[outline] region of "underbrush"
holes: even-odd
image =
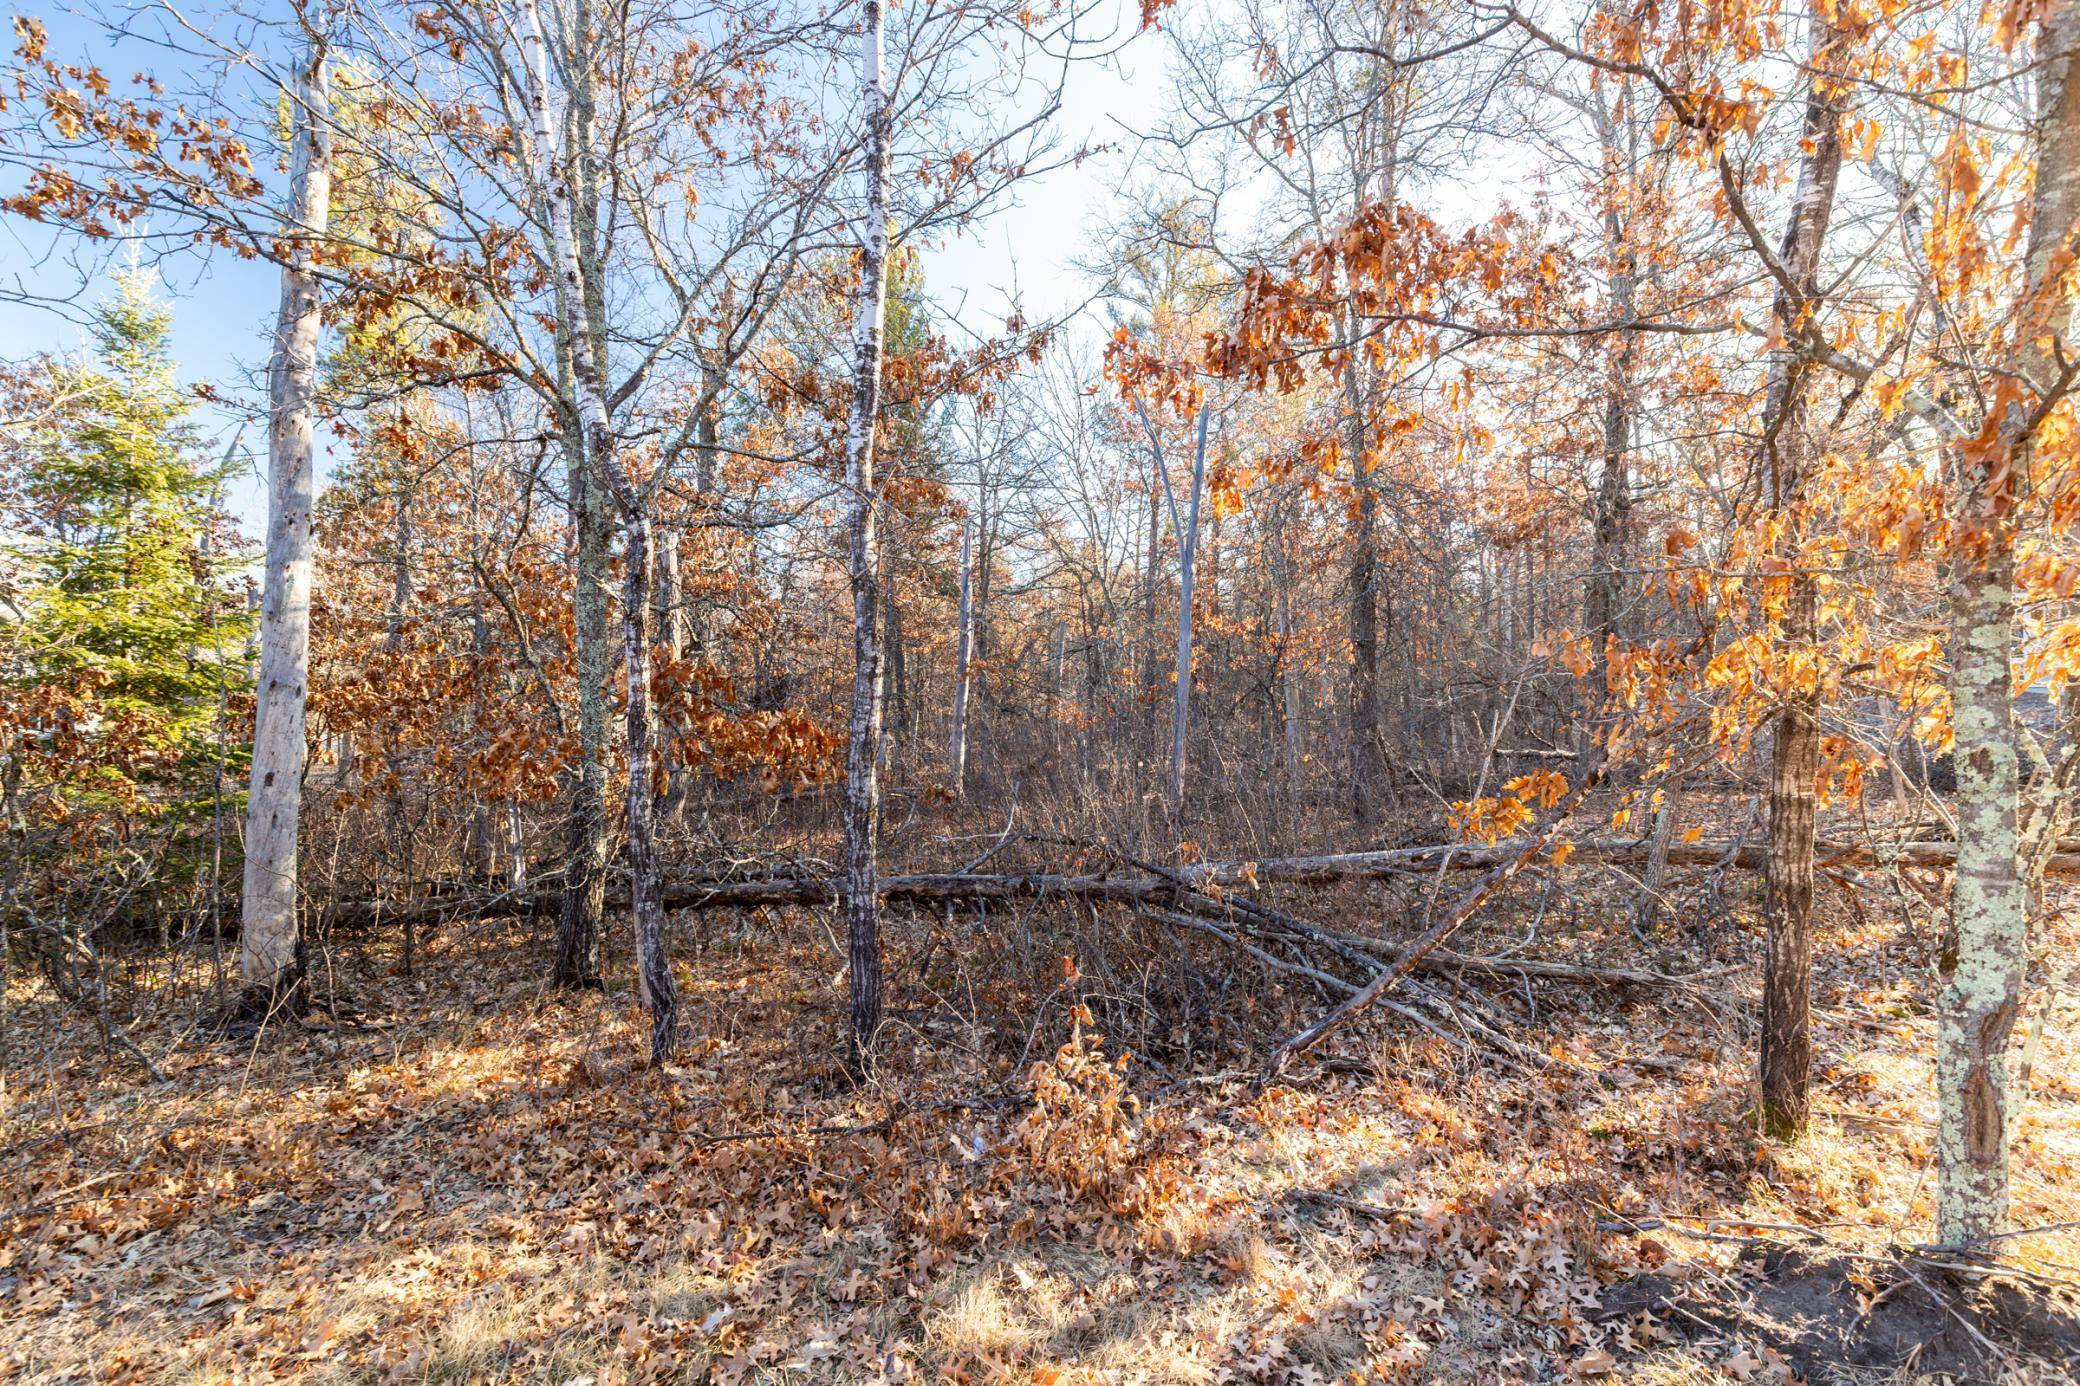
[[[737,934],[681,922],[689,1037],[682,1064],[641,1068],[642,1025],[625,993],[557,995],[540,981],[548,940],[527,923],[457,927],[428,940],[411,977],[367,947],[338,951],[333,993],[356,1002],[257,1037],[183,1036],[187,1018],[126,1017],[168,1081],[150,1084],[41,987],[15,980],[0,1187],[0,1372],[24,1380],[1277,1382],[1607,1379],[1879,1382],[1942,1368],[1966,1379],[2056,1379],[2057,1332],[1972,1318],[1974,1286],[1930,1280],[1932,1340],[1914,1360],[1866,1361],[1818,1336],[1817,1294],[1847,1325],[1883,1324],[1924,1292],[1895,1269],[1931,1218],[1927,1022],[1912,1005],[1911,954],[1882,922],[1849,920],[1823,938],[1818,1010],[1822,1117],[1797,1146],[1762,1143],[1749,1124],[1748,974],[1723,973],[1713,992],[1496,983],[1483,994],[1545,1066],[1512,1065],[1386,1014],[1354,1027],[1281,1085],[1253,1091],[1251,1060],[1323,999],[1226,965],[1232,960],[1113,918],[1038,909],[992,920],[891,917],[891,1029],[879,1079],[855,1089],[839,1075],[841,972],[822,925],[805,911],[747,921]],[[2080,1219],[2080,1105],[2071,1014],[2051,1012],[2017,1154],[2018,1219],[2032,1227]],[[1547,954],[1691,970],[1742,962],[1742,937],[1638,936],[1592,919],[1544,924]],[[2052,1231],[2013,1239],[2011,1264],[2045,1282],[2079,1275],[2080,1239]],[[1814,1259],[1804,1316],[1762,1295],[1777,1242]],[[1538,904],[1532,897],[1460,945],[1470,952],[1518,941]]]

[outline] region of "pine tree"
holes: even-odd
[[[177,755],[211,733],[225,686],[246,678],[238,660],[249,623],[233,589],[232,566],[240,561],[230,525],[217,503],[223,471],[200,452],[192,398],[178,385],[169,357],[171,314],[153,295],[147,274],[119,275],[116,294],[95,313],[90,358],[52,371],[52,394],[58,405],[29,446],[17,495],[22,505],[6,536],[22,589],[19,676],[43,683],[72,681],[93,689],[108,714],[150,725],[163,749]]]

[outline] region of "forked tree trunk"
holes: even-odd
[[[1811,1025],[1810,1011],[1811,913],[1819,754],[1817,593],[1814,575],[1794,563],[1782,626],[1783,704],[1777,719],[1770,790],[1770,857],[1766,879],[1765,914],[1768,932],[1759,1058],[1762,1126],[1771,1136],[1792,1137],[1804,1130],[1810,1111]],[[1765,397],[1763,435],[1772,506],[1779,514],[1795,509],[1802,497],[1812,449],[1806,439],[1805,381],[1809,360],[1793,343],[1818,291],[1821,252],[1828,229],[1842,160],[1841,123],[1846,90],[1823,91],[1819,79],[1809,77],[1799,175],[1779,259],[1797,294],[1780,285],[1774,311],[1787,345],[1773,355]],[[1810,14],[1810,71],[1825,71],[1839,36],[1815,3]]]
[[[527,890],[529,883],[526,832],[521,807],[517,801],[508,801],[505,807],[505,829],[507,860],[506,889],[516,895]]]
[[[639,996],[650,1018],[652,1063],[668,1063],[676,1050],[678,997],[664,942],[664,916],[655,842],[655,802],[649,686],[652,655],[649,638],[652,526],[646,501],[620,466],[597,345],[604,327],[594,306],[599,297],[582,261],[574,232],[568,158],[558,158],[549,110],[547,49],[536,0],[520,0],[520,15],[536,169],[552,237],[553,281],[561,331],[569,343],[578,418],[589,469],[619,507],[625,544],[622,625],[625,676],[625,725],[627,850]]]
[[[627,851],[639,997],[651,1021],[651,1060],[660,1066],[675,1057],[678,1025],[678,993],[667,950],[655,820],[657,801],[650,688],[652,653],[648,622],[652,568],[652,524],[645,504],[623,476],[615,487],[624,515],[623,651],[626,670]],[[596,457],[612,458],[613,439],[596,425]]]
[[[1955,730],[1957,861],[1952,903],[1952,933],[1938,957],[1941,988],[1937,1042],[1938,1124],[1938,1239],[1966,1253],[1986,1254],[2006,1222],[2009,1205],[2010,1100],[2007,1053],[2017,1018],[2027,959],[2028,889],[2018,850],[2019,769],[2012,705],[2015,513],[2018,475],[2027,469],[2033,401],[2024,390],[2001,405],[1996,447],[1966,439],[1952,457],[1960,491],[1949,589],[1952,624],[1949,658]],[[2070,308],[2061,286],[2080,226],[2080,81],[2074,81],[2073,54],[2080,41],[2080,0],[2055,0],[2037,33],[2036,183],[2028,255],[2028,288],[2011,331],[2013,363],[2040,390],[2058,378],[2055,361],[2038,344],[2046,337],[2069,338]]]
[[[331,174],[330,101],[327,42],[306,18],[306,47],[291,104],[295,133],[292,151],[289,218],[297,236],[281,276],[281,296],[270,368],[269,497],[253,748],[245,838],[240,954],[241,980],[248,1004],[264,1010],[300,990],[302,953],[298,914],[298,835],[304,766],[313,556],[313,421],[320,322],[319,280],[312,267],[317,244],[328,228]]]
[[[876,755],[881,735],[877,504],[875,462],[888,251],[888,171],[891,115],[883,82],[883,12],[881,0],[863,0],[860,24],[859,77],[865,126],[865,212],[855,307],[852,395],[846,442],[846,486],[850,511],[848,573],[853,601],[855,670],[849,710],[845,828],[843,910],[847,926],[850,981],[849,1067],[860,1078],[870,1072],[883,1008],[883,981],[879,929],[876,845],[880,802]]]

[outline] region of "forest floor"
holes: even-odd
[[[185,1032],[186,1015],[140,1023],[134,1034],[167,1074],[158,1084],[19,974],[10,993],[0,1175],[0,1380],[1084,1382],[2065,1380],[2080,1356],[2080,1029],[2071,1000],[2049,1013],[2015,1158],[2018,1226],[2001,1277],[1965,1278],[1900,1253],[1929,1236],[1933,1172],[1925,947],[1893,918],[1840,909],[1822,931],[1816,981],[1819,1115],[1797,1144],[1763,1143],[1752,1131],[1753,932],[1701,933],[1673,920],[1647,938],[1591,909],[1545,931],[1543,955],[1704,975],[1695,989],[1492,988],[1551,1066],[1536,1072],[1425,1035],[1390,1016],[1353,1027],[1260,1096],[1240,1072],[1128,1054],[1058,1003],[1083,984],[1062,964],[1052,1010],[945,972],[969,920],[913,920],[891,932],[895,1037],[877,1083],[853,1089],[837,1073],[842,966],[815,912],[677,925],[688,1013],[684,1061],[661,1072],[642,1065],[643,1029],[624,991],[562,997],[544,987],[545,922],[499,921],[437,931],[404,977],[391,940],[336,946],[327,985],[356,1004],[257,1037]],[[1228,1004],[1267,1039],[1317,999],[1243,999]],[[1460,941],[1469,951],[1517,942],[1525,921],[1503,909]],[[1025,1031],[981,1016],[1045,1013],[1058,1020]],[[2080,931],[2064,926],[2048,951],[2071,959]]]

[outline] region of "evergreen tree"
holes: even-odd
[[[20,586],[17,678],[43,683],[72,680],[96,688],[97,700],[111,715],[151,725],[168,750],[180,751],[210,731],[226,684],[244,683],[242,652],[249,621],[233,587],[233,567],[241,561],[232,526],[217,504],[223,470],[201,453],[191,399],[175,378],[169,355],[171,312],[153,296],[146,273],[119,275],[116,294],[96,311],[91,358],[52,370],[52,411],[23,451],[6,542]]]

